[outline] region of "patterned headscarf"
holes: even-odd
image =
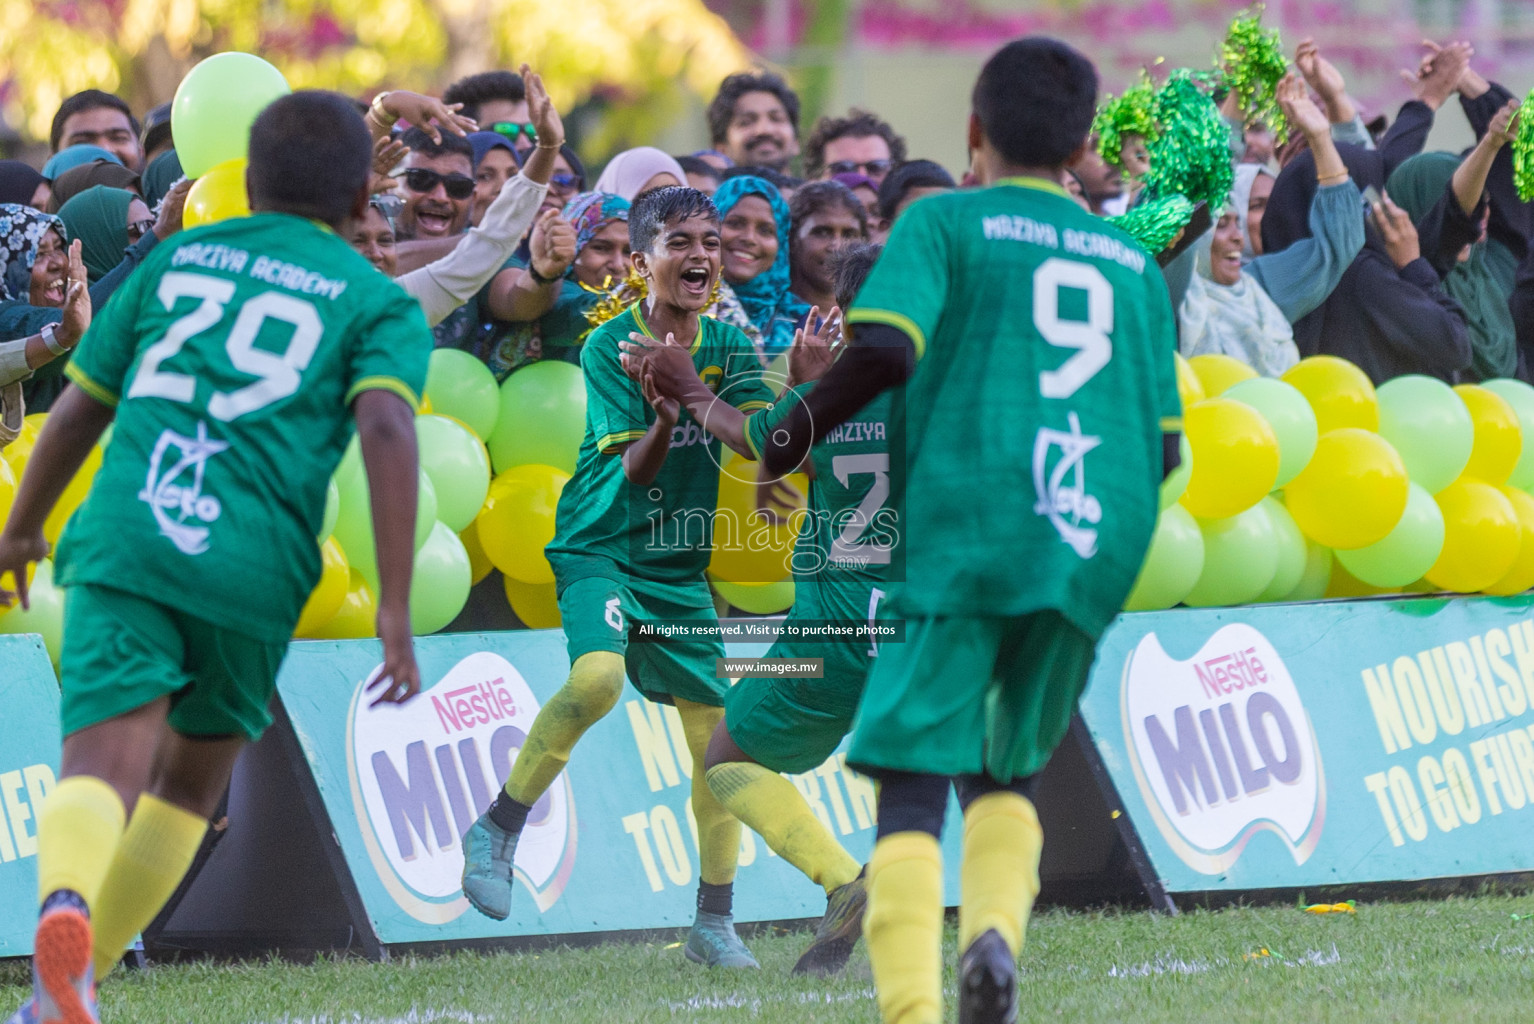
[[[721,183],[713,198],[722,222],[740,201],[748,195],[759,195],[769,203],[776,223],[779,247],[775,261],[768,270],[745,282],[731,285],[751,324],[760,332],[762,353],[769,360],[791,347],[797,322],[805,315],[809,307],[790,293],[790,212],[778,189],[764,179],[747,174],[727,179]]]
[[[68,235],[63,223],[57,216],[40,212],[29,207],[13,204],[0,204],[0,301],[26,300],[30,292],[30,276],[39,243],[48,229],[56,230],[61,238],[67,241]]]
[[[564,208],[562,216],[576,229],[576,253],[577,257],[596,234],[608,224],[617,221],[628,222],[631,202],[615,194],[592,191],[580,193],[571,199]],[[574,260],[566,276],[574,277]]]

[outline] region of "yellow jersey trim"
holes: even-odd
[[[1072,198],[1067,190],[1057,182],[1046,179],[1028,176],[1019,176],[1000,179],[996,181],[994,185],[1008,185],[1048,192],[1068,199]]]
[[[418,411],[420,406],[419,400],[412,388],[399,378],[383,375],[374,375],[361,378],[352,385],[345,394],[344,403],[350,405],[355,398],[364,391],[375,390],[389,391],[403,398],[410,406],[413,411]]]
[[[639,325],[643,334],[648,337],[656,340],[660,340],[655,336],[646,322],[640,310],[640,302],[636,301],[630,308],[636,321]],[[689,350],[689,354],[695,356],[701,348],[703,331],[702,322],[702,317],[700,316],[699,328],[692,345]]]
[[[74,363],[70,362],[65,368],[65,375],[92,398],[105,405],[115,408],[119,403],[119,396],[108,388],[91,378]]]
[[[908,316],[892,311],[867,308],[856,308],[845,316],[848,324],[863,323],[875,323],[892,327],[906,334],[913,342],[917,361],[921,360],[925,354],[926,340],[923,332]]]
[[[754,441],[750,427],[750,416],[748,416],[743,434],[745,440],[748,447],[754,455],[756,461],[760,462],[762,458],[762,453]]]
[[[605,435],[598,440],[596,446],[598,450],[605,453],[611,447],[616,444],[640,439],[646,434],[646,430],[628,430]]]

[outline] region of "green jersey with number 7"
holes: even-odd
[[[418,304],[324,225],[290,214],[268,212],[188,231],[157,247],[96,318],[65,372],[93,398],[117,408],[113,437],[91,491],[61,537],[58,565],[63,584],[98,584],[133,593],[259,640],[285,643],[321,570],[317,544],[328,481],[353,431],[350,403],[363,390],[390,389],[414,405],[425,379],[432,341]]]
[[[895,480],[901,539],[888,579],[899,582],[890,611],[913,616],[1017,616],[1044,609],[1057,610],[1084,632],[1096,637],[1120,609],[1139,569],[1156,521],[1164,422],[1180,415],[1173,360],[1176,344],[1169,294],[1156,264],[1131,238],[1080,209],[1057,184],[1037,179],[1007,179],[988,187],[921,199],[902,215],[847,320],[896,326],[913,340],[918,364],[906,387],[903,465]]]

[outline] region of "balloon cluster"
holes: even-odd
[[[257,116],[268,104],[291,91],[285,78],[272,64],[250,53],[227,52],[213,55],[195,65],[178,86],[172,102],[171,117],[177,155],[186,177],[196,180],[186,199],[184,227],[192,228],[250,214],[245,181],[250,130]]]
[[[1401,376],[1375,389],[1361,369],[1333,356],[1304,359],[1279,379],[1258,378],[1250,368],[1228,356],[1208,355],[1176,360],[1184,414],[1183,464],[1162,484],[1162,514],[1126,610],[1225,605],[1369,595],[1402,591],[1516,594],[1534,587],[1534,431],[1534,387],[1511,379],[1454,387],[1424,376]]]

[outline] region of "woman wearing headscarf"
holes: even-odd
[[[1237,164],[1228,205],[1236,217],[1242,243],[1242,259],[1245,264],[1263,252],[1260,234],[1260,225],[1276,176],[1266,165],[1250,163]]]
[[[657,148],[645,146],[623,151],[612,158],[593,187],[596,192],[616,195],[631,202],[639,193],[664,186],[685,185],[688,179],[684,170],[674,158]]]
[[[12,204],[44,209],[50,193],[49,183],[38,171],[25,162],[14,160],[0,160],[0,204]]]
[[[166,196],[172,185],[185,176],[175,150],[171,149],[160,154],[148,163],[143,173],[141,181],[142,193],[147,203],[153,208]]]
[[[791,293],[790,246],[791,213],[777,188],[762,178],[743,174],[723,181],[713,198],[721,219],[722,268],[719,301],[707,314],[744,330],[766,363],[792,346],[795,330],[810,308]]]
[[[153,236],[156,222],[144,201],[131,191],[98,185],[81,192],[65,203],[58,213],[70,237],[81,241],[83,258],[91,284],[95,284],[123,263],[128,249],[147,235]]]
[[[14,440],[31,397],[23,386],[40,368],[57,384],[67,354],[80,341],[93,309],[78,248],[67,244],[63,226],[57,217],[15,204],[0,205],[0,329],[0,422],[0,448]],[[58,385],[47,394],[48,401],[62,386]]]
[[[479,354],[499,380],[521,367],[541,359],[558,359],[579,365],[580,347],[593,327],[585,313],[604,299],[624,280],[630,268],[628,231],[629,201],[617,195],[590,191],[576,196],[561,213],[575,231],[575,256],[565,274],[552,308],[535,320],[518,322],[495,321]]]
[[[54,179],[47,212],[58,213],[70,199],[96,186],[101,186],[128,191],[136,195],[140,193],[141,179],[139,174],[118,163],[99,160],[77,167],[60,175]]]

